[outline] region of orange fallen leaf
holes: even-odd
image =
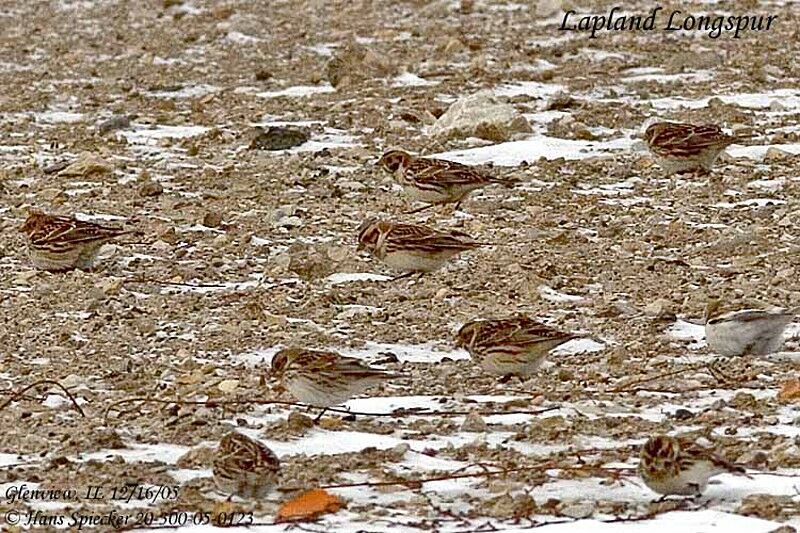
[[[344,502],[337,496],[333,495],[322,489],[314,489],[303,493],[295,498],[283,504],[277,512],[276,522],[312,520],[323,514],[334,513],[344,506]]]
[[[778,401],[783,402],[788,402],[798,400],[800,400],[800,379],[794,379],[783,383],[782,387],[777,396]]]

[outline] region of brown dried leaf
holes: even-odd
[[[303,521],[312,520],[323,514],[334,513],[341,509],[345,503],[337,496],[333,495],[322,489],[314,489],[303,493],[297,497],[283,504],[278,511],[276,518],[276,522],[293,521]]]

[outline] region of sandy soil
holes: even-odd
[[[125,481],[182,487],[177,502],[71,502],[69,511],[243,509],[267,524],[288,489],[266,502],[223,501],[208,477],[212,447],[234,425],[274,447],[283,461],[283,489],[441,475],[528,466],[527,471],[410,487],[340,489],[349,507],[315,528],[386,530],[395,522],[411,528],[462,531],[586,518],[653,517],[672,510],[710,510],[762,517],[749,528],[768,531],[787,521],[800,525],[800,502],[791,487],[800,475],[799,410],[774,398],[782,382],[797,375],[798,354],[724,363],[722,376],[702,365],[710,360],[697,325],[707,296],[797,308],[799,156],[757,148],[798,146],[800,109],[800,11],[774,2],[719,2],[713,9],[779,13],[783,18],[772,32],[737,39],[654,33],[583,34],[557,32],[559,21],[522,2],[482,1],[127,2],[6,2],[0,15],[0,244],[1,374],[5,397],[39,380],[58,380],[79,401],[85,417],[52,385],[39,386],[0,409],[0,487],[12,482],[81,490],[90,485],[116,486]],[[426,130],[453,100],[481,89],[492,90],[527,116],[538,135],[571,140],[590,133],[597,150],[552,159],[534,149],[525,164],[493,168],[523,180],[516,189],[489,188],[467,201],[460,213],[444,207],[406,217],[410,204],[373,163],[388,146],[429,154],[487,145],[487,141],[433,139]],[[475,411],[465,429],[463,415],[326,418],[318,428],[291,414],[303,409],[257,403],[291,398],[274,390],[267,373],[270,354],[289,343],[338,349],[411,375],[349,405],[355,411],[383,412],[416,405],[460,413]],[[353,230],[374,213],[462,230],[500,245],[469,253],[434,275],[394,283],[328,276],[344,273],[394,274],[355,250]],[[555,354],[539,377],[503,384],[483,374],[452,346],[453,332],[466,320],[517,312],[528,314],[588,338]],[[636,446],[653,433],[691,432],[728,456],[775,476],[750,483],[729,478],[706,501],[658,503],[635,477]],[[30,206],[138,229],[143,235],[108,247],[96,271],[53,274],[32,270],[19,228]],[[646,119],[656,117],[749,128],[755,134],[746,146],[731,147],[711,176],[668,180],[636,140]],[[250,149],[255,124],[296,122],[312,139],[289,152]],[[89,151],[113,165],[113,172],[68,177],[54,170]],[[342,65],[333,89],[329,61],[349,45],[370,52],[366,63]],[[607,11],[614,2],[570,2],[584,12]],[[40,508],[2,500],[0,513]],[[786,350],[798,350],[796,326],[788,328]],[[553,407],[546,415],[498,414]],[[113,403],[138,396],[158,402]],[[404,72],[432,83],[414,86]],[[606,149],[621,140],[627,149]]]

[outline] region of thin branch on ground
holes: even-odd
[[[409,416],[427,417],[434,416],[444,417],[453,416],[465,416],[475,413],[482,416],[527,414],[535,416],[561,408],[560,404],[538,410],[482,411],[455,411],[439,410],[433,411],[422,408],[398,408],[390,412],[379,413],[354,411],[343,408],[329,407],[327,411],[349,415],[373,417],[384,417],[399,418]],[[107,422],[110,411],[128,403],[135,403],[133,402],[184,405],[196,405],[210,408],[249,404],[264,405],[271,404],[304,407],[310,407],[306,404],[279,400],[187,400],[132,397],[116,401],[108,405],[104,413],[104,422]],[[118,410],[117,416],[120,417],[133,410]]]
[[[40,385],[51,385],[60,388],[71,402],[75,408],[81,415],[82,417],[86,418],[86,415],[72,394],[62,385],[58,381],[46,379],[37,381],[25,387],[19,391],[12,393],[10,398],[0,405],[0,412],[10,404],[22,398],[27,391]]]
[[[641,378],[630,381],[614,388],[608,391],[612,393],[627,392],[636,392],[635,386],[641,384],[678,375],[683,373],[707,368],[707,363],[698,363],[683,368]]]

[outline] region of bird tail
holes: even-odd
[[[728,144],[733,144],[738,143],[741,141],[745,141],[750,140],[758,136],[756,133],[748,129],[741,130],[735,131],[727,137]]]
[[[510,175],[504,176],[498,176],[491,178],[491,182],[499,184],[507,188],[512,188],[522,181],[518,178]]]

